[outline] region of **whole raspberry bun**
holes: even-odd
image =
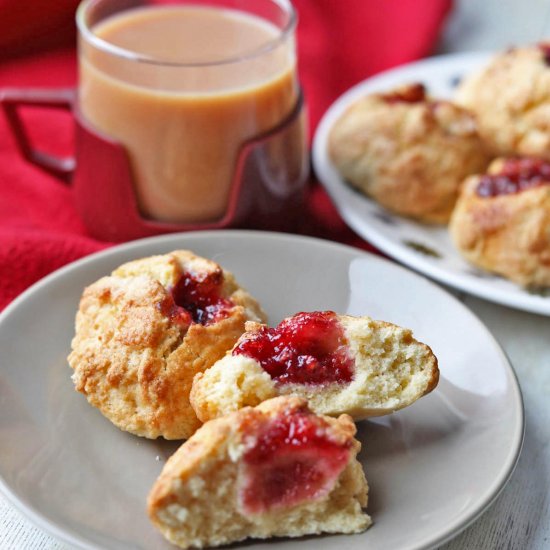
[[[256,301],[236,283],[234,277],[215,263],[186,251],[177,251],[138,260],[122,265],[109,276],[102,278],[85,289],[76,318],[76,331],[68,361],[74,372],[72,378],[76,388],[111,421],[121,429],[148,438],[184,439],[190,437],[201,424],[189,403],[189,395],[194,376],[211,366],[231,348],[245,329],[245,322],[264,320],[265,315]]]
[[[487,174],[474,176],[466,180],[450,223],[451,236],[456,246],[466,259],[477,266],[505,277],[521,285],[538,287],[550,286],[550,162],[532,158],[519,158],[497,159],[490,166]]]
[[[422,84],[413,84],[384,93],[377,93],[366,96],[353,103],[335,124],[329,136],[329,156],[341,175],[354,187],[395,213],[429,223],[447,223],[454,206],[460,184],[466,176],[484,170],[489,160],[479,137],[474,117],[465,109],[450,102],[429,98]]]
[[[542,157],[550,161],[550,44],[541,44],[529,47],[513,48],[496,56],[489,65],[464,80],[457,92],[456,101],[472,111],[477,118],[480,134],[494,156],[524,155]]]

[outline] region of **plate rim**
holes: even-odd
[[[443,294],[461,308],[466,315],[483,331],[501,358],[501,365],[513,382],[512,386],[516,413],[513,431],[513,444],[501,466],[499,475],[478,501],[476,508],[455,521],[450,530],[434,539],[403,547],[399,550],[428,550],[433,549],[453,539],[475,522],[495,501],[506,486],[514,471],[521,455],[525,433],[525,413],[523,396],[517,375],[511,362],[498,341],[489,329],[475,313],[450,292],[436,284],[424,275],[382,257],[352,246],[316,237],[275,232],[251,230],[207,230],[168,234],[130,241],[101,250],[74,261],[54,271],[33,284],[11,302],[0,314],[0,331],[3,324],[19,306],[52,281],[95,261],[153,244],[164,245],[182,240],[218,237],[241,237],[295,241],[352,252],[359,257],[367,257],[372,261],[405,273],[424,282],[435,291]],[[8,502],[26,519],[33,525],[38,527],[58,540],[84,550],[101,550],[101,547],[87,541],[83,536],[69,528],[60,527],[55,521],[50,520],[32,506],[26,504],[8,484],[0,471],[0,492]]]
[[[373,201],[353,191],[340,180],[334,182],[332,175],[325,173],[325,164],[331,164],[326,153],[328,133],[338,115],[354,100],[365,93],[365,89],[392,75],[418,68],[433,67],[454,63],[459,64],[484,63],[497,52],[485,51],[444,54],[412,62],[383,71],[354,85],[337,98],[325,112],[315,132],[312,144],[312,164],[316,176],[326,190],[337,209],[348,225],[361,236],[393,259],[437,281],[469,294],[495,303],[541,315],[550,316],[550,298],[543,298],[538,296],[509,294],[507,290],[499,288],[493,289],[489,283],[477,280],[464,275],[460,275],[439,266],[432,264],[410,250],[396,243],[362,221],[354,210],[350,199]],[[390,212],[389,216],[399,216]]]

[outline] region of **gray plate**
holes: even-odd
[[[488,506],[509,478],[520,452],[523,432],[523,411],[520,391],[510,365],[492,336],[476,317],[458,301],[429,281],[389,262],[348,247],[310,238],[247,231],[223,231],[174,235],[138,241],[85,258],[50,275],[23,294],[0,315],[0,488],[10,501],[38,525],[76,548],[170,548],[148,521],[145,511],[145,497],[168,456],[177,448],[177,443],[144,440],[118,430],[73,389],[67,358],[78,301],[83,288],[127,260],[185,247],[221,263],[262,302],[273,323],[299,310],[331,309],[356,315],[365,314],[412,328],[416,337],[430,345],[439,359],[442,379],[436,390],[410,407],[392,415],[360,424],[358,436],[363,443],[362,459],[371,488],[369,507],[375,525],[363,534],[251,543],[247,548],[356,549],[397,550],[429,548],[457,534]]]

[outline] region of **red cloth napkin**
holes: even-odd
[[[379,71],[429,54],[453,0],[293,0],[299,14],[298,47],[301,79],[306,92],[312,133],[321,116],[333,101],[350,86]],[[89,237],[74,208],[70,189],[26,162],[19,156],[5,120],[0,112],[0,310],[31,284],[62,265],[111,245]],[[76,83],[76,59],[73,45],[75,0],[0,0],[0,86],[70,86]],[[347,228],[321,187],[314,184],[310,193],[308,222],[302,232],[369,249],[369,245]],[[70,151],[72,144],[70,117],[56,112],[47,113],[29,109],[25,116],[34,142],[54,153]]]

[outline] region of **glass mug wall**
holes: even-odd
[[[299,97],[295,48],[295,14],[288,0],[227,0],[162,2],[131,0],[84,0],[77,13],[79,36],[79,74],[78,105],[81,116],[94,128],[123,145],[129,156],[135,193],[141,213],[151,219],[174,222],[207,222],[221,218],[226,210],[239,151],[245,142],[277,126],[294,110]],[[269,165],[296,171],[303,160],[304,143],[274,143],[266,148]],[[296,162],[279,162],[277,156],[296,154]],[[299,140],[305,140],[305,132],[300,132]],[[295,132],[288,139],[297,140]]]

